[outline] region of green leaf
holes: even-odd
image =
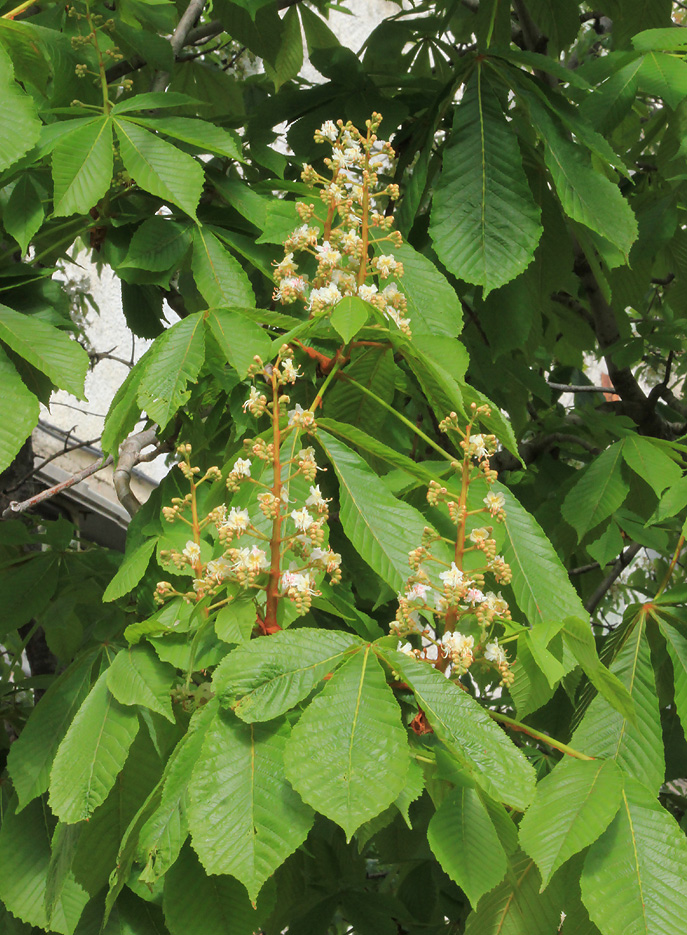
[[[284,776],[283,754],[290,732],[288,724],[281,720],[263,724],[244,724],[229,712],[219,712],[207,730],[200,759],[189,786],[190,804],[188,818],[194,848],[208,874],[231,874],[245,885],[250,898],[254,901],[266,880],[306,838],[314,819],[313,811],[300,800]]]
[[[157,338],[144,357],[146,363],[141,375],[137,397],[140,408],[145,409],[149,417],[163,428],[171,418],[187,401],[191,392],[187,385],[196,381],[204,359],[204,319],[202,313],[196,313],[178,322]]]
[[[496,94],[484,76],[482,67],[478,64],[460,102],[456,108],[453,129],[444,157],[443,170],[435,190],[430,231],[437,254],[446,267],[458,278],[483,287],[484,295],[513,279],[530,264],[541,235],[540,212],[534,201],[523,169],[518,140]]]
[[[616,522],[611,521],[598,539],[586,546],[589,555],[603,568],[618,557],[622,551],[625,543],[620,530]]]
[[[236,599],[218,611],[214,624],[215,632],[222,641],[231,644],[237,644],[249,641],[256,624],[256,609],[254,601],[249,599]]]
[[[170,935],[251,935],[258,930],[265,912],[253,908],[242,884],[228,876],[207,876],[193,851],[188,846],[182,849],[179,858],[166,875],[163,900],[165,920]]]
[[[102,597],[103,602],[112,601],[130,592],[142,578],[146,571],[151,557],[155,550],[158,539],[154,537],[141,542],[135,549],[126,555],[116,574],[109,583]]]
[[[632,37],[632,46],[640,52],[655,50],[675,51],[687,48],[687,39],[681,32],[677,31],[673,28],[655,28],[641,31]]]
[[[382,403],[392,404],[396,389],[396,378],[397,371],[392,348],[360,347],[351,349],[351,359],[346,368],[346,376],[376,395],[380,403],[346,381],[336,381],[325,397],[325,412],[340,423],[349,423],[357,426],[364,425],[369,433],[376,434],[388,416],[388,411]]]
[[[317,436],[338,477],[340,486],[340,516],[345,534],[364,561],[396,590],[402,589],[409,574],[408,548],[420,543],[426,522],[420,513],[409,505],[395,498],[378,480],[377,476],[359,455],[328,434],[320,431]]]
[[[561,630],[566,646],[574,657],[591,683],[612,707],[636,726],[637,713],[629,691],[616,675],[603,665],[597,653],[594,637],[588,622],[575,617],[567,617]]]
[[[188,95],[172,91],[163,92],[146,92],[137,94],[115,104],[111,111],[112,115],[163,108],[183,107],[189,105],[194,106],[203,105],[198,100]]]
[[[79,658],[54,681],[36,707],[17,740],[11,745],[7,763],[11,779],[18,798],[18,811],[24,808],[28,803],[48,790],[50,771],[55,754],[73,718],[89,691],[93,654],[85,654]]]
[[[159,272],[175,269],[181,262],[191,242],[189,226],[155,214],[143,222],[135,231],[125,258],[117,268],[136,268]]]
[[[150,646],[139,644],[120,651],[107,671],[107,686],[117,701],[124,705],[142,705],[160,714],[174,724],[175,719],[171,707],[170,690],[176,674],[172,668],[160,660]]]
[[[608,130],[614,128],[629,113],[637,93],[639,82],[638,73],[642,64],[642,58],[638,57],[611,75],[609,79],[593,91],[580,106],[580,115],[591,123],[595,128]]]
[[[7,565],[0,570],[0,605],[3,609],[0,625],[0,637],[4,637],[13,630],[25,624],[43,612],[54,595],[58,580],[59,563],[54,552],[47,551],[42,553],[35,553],[20,563]]]
[[[370,304],[355,296],[345,296],[335,307],[331,314],[330,319],[332,325],[346,344],[351,340],[366,323],[371,309]]]
[[[662,734],[653,668],[645,635],[645,626],[642,617],[627,637],[624,645],[611,666],[611,672],[618,677],[631,695],[636,710],[636,724],[613,709],[601,695],[594,698],[570,742],[572,747],[591,756],[616,760],[625,773],[657,792],[664,780],[665,771]]]
[[[682,512],[687,505],[687,476],[685,476],[670,487],[663,495],[654,513],[648,523],[659,523]]]
[[[38,423],[40,412],[38,399],[27,388],[4,350],[0,346],[0,398],[12,400],[12,419],[0,420],[0,472],[4,471],[12,462],[27,438]]]
[[[323,678],[341,664],[346,654],[360,646],[360,638],[348,633],[303,628],[278,632],[265,639],[250,641],[234,649],[218,666],[213,677],[213,688],[222,706],[231,708],[245,722],[270,720],[284,713],[308,696]]]
[[[639,89],[653,96],[662,98],[671,108],[675,109],[687,95],[687,63],[675,55],[656,51],[649,51],[644,55],[642,64],[639,74]]]
[[[30,242],[42,225],[45,215],[44,204],[40,193],[32,177],[28,172],[24,172],[18,178],[7,203],[3,216],[3,224],[6,231],[18,242],[23,255],[27,252]]]
[[[67,824],[87,819],[106,798],[127,758],[130,747],[138,731],[139,725],[137,714],[114,700],[107,687],[107,672],[103,672],[83,703],[57,750],[50,777],[50,806],[58,818]]]
[[[268,333],[256,323],[238,311],[213,308],[205,313],[205,321],[225,358],[238,373],[241,378],[245,377],[250,366],[255,364],[254,356],[259,356],[265,363],[272,355],[272,345]]]
[[[204,182],[204,171],[196,160],[148,131],[126,120],[115,119],[115,126],[120,145],[120,152],[125,169],[140,188],[176,205],[196,220],[196,210]]]
[[[453,287],[430,259],[415,250],[406,242],[392,250],[395,259],[403,264],[403,275],[397,283],[399,289],[406,297],[408,314],[414,335],[426,334],[456,336],[460,333],[462,326],[462,308],[460,300]],[[376,245],[375,250],[379,253],[383,253],[382,245]]]
[[[552,47],[558,52],[575,41],[580,30],[579,6],[575,0],[528,0],[528,11],[542,32],[549,40]]]
[[[87,214],[109,190],[113,172],[113,151],[112,122],[109,117],[103,116],[63,136],[53,151],[52,168],[54,184],[54,216],[63,216],[75,214]]]
[[[440,336],[420,335],[410,341],[397,334],[392,334],[392,340],[414,373],[438,420],[444,419],[452,410],[464,415],[465,407],[461,390],[457,380],[462,380],[468,365],[468,355],[463,345],[455,339]],[[451,360],[450,366],[446,366],[447,357]]]
[[[665,640],[667,651],[672,663],[675,707],[686,737],[687,737],[687,638],[663,616],[656,617],[661,632]]]
[[[664,490],[678,482],[682,476],[682,472],[678,464],[669,457],[662,448],[651,439],[641,435],[631,435],[622,440],[622,456],[630,468],[651,486],[658,498]]]
[[[497,483],[493,489],[504,495],[506,518],[504,522],[506,537],[503,548],[504,558],[511,567],[513,575],[512,586],[519,608],[531,624],[561,620],[568,616],[587,617],[580,598],[570,582],[564,567],[550,542],[537,522],[522,506],[507,488]]]
[[[85,378],[89,364],[88,354],[77,342],[73,340],[63,331],[35,316],[20,313],[0,304],[0,339],[37,369],[46,374],[55,385],[66,390],[81,399],[85,399],[83,394]]]
[[[8,168],[30,150],[38,140],[41,132],[41,123],[37,116],[35,103],[29,95],[21,91],[15,82],[13,66],[4,46],[0,45],[0,87],[2,91],[0,98],[0,126],[3,130],[0,134],[0,172]]]
[[[130,118],[136,124],[190,144],[202,150],[203,153],[220,155],[242,162],[245,161],[242,154],[240,138],[236,132],[219,127],[207,120],[172,116],[167,116],[163,118]]]
[[[275,90],[279,90],[282,85],[298,75],[303,65],[303,41],[299,16],[296,7],[291,7],[287,11],[282,20],[284,28],[279,51],[276,58],[274,67],[275,79]]]
[[[687,843],[684,835],[672,816],[657,802],[653,794],[638,782],[627,778],[620,808],[612,824],[604,834],[589,850],[581,877],[582,898],[591,918],[605,935],[671,935],[682,930],[687,913],[687,891],[683,883],[687,876]]]
[[[430,846],[442,868],[466,894],[474,908],[483,895],[491,890],[504,878],[508,865],[507,858],[488,812],[475,789],[463,786],[455,789],[442,803],[430,821],[427,834]]]
[[[535,861],[542,876],[542,890],[547,886],[552,876],[568,859],[594,842],[608,827],[619,807],[623,785],[623,775],[614,760],[585,761],[568,757],[559,762],[555,768],[538,783],[535,799],[520,823],[520,845]]]
[[[533,799],[535,779],[533,768],[502,730],[491,719],[475,699],[448,680],[435,668],[397,651],[383,650],[383,656],[409,685],[438,737],[478,784],[493,798],[523,811]]]
[[[564,518],[577,531],[579,541],[590,531],[614,513],[623,503],[629,491],[629,484],[624,477],[622,469],[623,457],[623,442],[618,442],[603,451],[582,474],[568,492],[561,506],[561,512]]]
[[[246,273],[238,262],[221,244],[214,234],[199,225],[194,232],[192,264],[192,269],[198,289],[210,306],[239,306],[254,307],[255,297]]]
[[[360,825],[379,814],[395,800],[404,788],[409,762],[409,750],[400,710],[379,663],[368,645],[339,667],[325,687],[309,705],[293,729],[284,754],[287,778],[307,803],[343,828],[348,840]]]
[[[140,384],[150,359],[147,354],[153,349],[149,348],[148,352],[141,357],[131,370],[115,394],[106,416],[101,443],[102,450],[113,455],[117,454],[120,445],[136,425],[140,418],[141,408],[137,400]]]

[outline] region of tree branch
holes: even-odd
[[[591,392],[607,394],[612,387],[607,387],[591,385],[576,385],[562,384],[551,382],[547,382],[547,385],[553,389],[564,392],[575,393]]]
[[[114,457],[110,456],[104,456],[68,479],[50,488],[44,490],[29,499],[20,502],[12,501],[2,514],[2,519],[6,519],[24,512],[32,508],[45,500],[49,499],[66,490],[113,463]]]
[[[113,480],[115,491],[120,502],[133,518],[142,504],[131,490],[131,477],[133,469],[139,462],[152,460],[164,449],[165,445],[157,445],[153,452],[143,455],[141,450],[156,443],[156,433],[157,425],[127,438],[120,447],[118,462],[113,475]]]
[[[598,605],[616,580],[622,572],[631,562],[642,547],[639,543],[632,543],[629,547],[622,552],[614,564],[612,569],[585,603],[585,608],[591,615],[595,611]]]
[[[203,11],[206,0],[190,0],[188,5],[170,39],[170,43],[175,57],[180,53],[194,24]],[[151,85],[151,92],[160,92],[165,90],[169,81],[170,75],[168,71],[158,71]]]

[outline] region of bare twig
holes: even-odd
[[[131,490],[131,477],[133,469],[140,461],[149,460],[156,457],[164,447],[159,444],[154,451],[147,455],[142,455],[142,450],[156,442],[156,433],[157,425],[152,427],[127,438],[120,447],[118,463],[114,471],[113,480],[116,493],[120,502],[133,518],[141,505],[139,500]]]
[[[591,392],[607,394],[610,388],[608,387],[589,385],[575,385],[561,384],[552,382],[548,382],[547,385],[553,389],[564,392],[575,393]]]
[[[112,456],[103,457],[64,481],[50,488],[44,490],[29,499],[20,502],[12,501],[2,514],[2,519],[6,519],[24,512],[30,509],[43,501],[51,498],[77,484],[114,462]]]
[[[191,30],[204,8],[206,0],[190,0],[188,5],[170,39],[170,43],[175,57],[179,54],[184,45]],[[151,91],[156,92],[164,91],[167,86],[170,76],[168,71],[158,71],[151,85]]]
[[[571,569],[568,573],[569,577],[571,577],[587,573],[594,570],[600,568],[599,562],[594,562]]]
[[[29,479],[51,462],[64,455],[76,450],[93,445],[100,441],[100,437],[81,442],[68,446],[65,438],[65,446],[60,450],[54,453],[43,460],[11,487],[5,490],[5,494],[13,492],[19,488],[25,481]]]
[[[585,609],[591,614],[595,611],[598,605],[616,580],[622,572],[631,562],[642,547],[639,543],[632,543],[629,547],[622,552],[614,564],[612,569],[585,603]]]

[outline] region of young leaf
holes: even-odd
[[[27,172],[19,177],[12,191],[4,211],[3,222],[5,229],[17,241],[22,251],[22,255],[26,253],[33,237],[42,225],[45,215],[45,211],[42,198],[31,175]]]
[[[34,315],[23,314],[0,304],[0,339],[37,369],[46,374],[55,385],[83,399],[84,382],[89,363],[88,353],[64,332]]]
[[[390,665],[409,685],[438,737],[479,785],[493,798],[521,810],[528,806],[534,794],[534,772],[529,762],[488,715],[475,699],[446,679],[444,675],[433,667],[410,658],[402,652],[384,650],[383,655]]]
[[[263,361],[267,361],[271,355],[271,341],[266,331],[248,317],[240,312],[229,309],[212,308],[205,313],[205,321],[225,358],[243,379],[251,365],[255,363],[254,356],[259,356]]]
[[[335,306],[330,319],[332,325],[346,344],[350,341],[367,322],[370,311],[370,304],[355,296],[346,296]]]
[[[635,624],[624,645],[611,666],[611,672],[619,678],[632,697],[636,713],[636,724],[612,708],[601,695],[594,698],[570,742],[572,747],[596,758],[614,758],[625,772],[656,792],[664,781],[665,769],[660,715],[653,670],[645,633],[644,619],[640,618]]]
[[[627,777],[619,811],[610,827],[588,852],[581,877],[582,898],[591,918],[605,935],[670,935],[683,929],[687,911],[687,891],[683,883],[687,876],[687,843],[684,835],[672,816],[657,802],[653,794],[640,783]]]
[[[561,507],[562,515],[577,532],[579,541],[589,531],[606,519],[622,505],[629,491],[629,484],[625,479],[622,469],[623,451],[623,443],[619,442],[612,445],[601,453],[584,472],[568,492]]]
[[[63,216],[75,214],[87,214],[109,190],[113,172],[112,120],[104,115],[64,136],[53,150],[52,169],[54,184],[54,216]]]
[[[199,226],[194,232],[192,264],[192,268],[198,289],[210,306],[237,306],[254,307],[255,297],[247,276],[242,267],[211,232]]]
[[[32,97],[21,90],[14,80],[14,72],[12,62],[3,45],[0,43],[0,85],[2,92],[0,99],[0,125],[2,129],[0,136],[0,171],[4,171],[31,149],[38,140],[41,132],[41,124],[36,112],[36,106]]]
[[[488,812],[474,788],[463,786],[455,789],[442,803],[430,821],[427,834],[430,846],[442,868],[466,894],[475,908],[481,897],[495,887],[503,878],[508,867],[507,858]]]
[[[219,712],[207,729],[200,759],[189,786],[190,804],[188,818],[194,848],[208,874],[230,874],[243,882],[253,902],[265,882],[284,861],[306,838],[315,816],[285,779],[283,762],[284,748],[290,733],[289,725],[282,720],[264,724],[244,724],[229,712]]]
[[[662,449],[649,438],[639,435],[631,435],[622,440],[622,456],[630,468],[651,486],[658,498],[665,489],[677,483],[682,477],[682,472],[678,464],[669,457]]]
[[[150,646],[139,644],[126,649],[120,650],[107,671],[107,686],[117,701],[124,705],[141,705],[159,713],[173,723],[175,719],[171,709],[170,690],[175,677],[175,670],[160,660]]]
[[[158,541],[156,536],[143,541],[132,551],[126,555],[117,572],[108,585],[102,597],[103,602],[112,601],[130,592],[141,579],[145,573],[151,557],[155,550]]]
[[[130,747],[139,729],[138,714],[114,700],[107,687],[107,671],[97,681],[76,715],[57,751],[50,776],[50,806],[58,818],[67,824],[87,819],[106,798],[127,758]]]
[[[343,828],[348,839],[361,824],[379,814],[393,802],[404,788],[409,762],[409,753],[406,732],[401,722],[400,709],[369,644],[340,666],[325,687],[309,705],[293,729],[284,754],[287,778],[307,803]]]
[[[4,471],[11,463],[29,435],[38,422],[40,411],[38,399],[26,387],[4,350],[0,346],[0,398],[12,400],[12,412],[13,416],[11,420],[0,420],[0,472]]]
[[[585,761],[569,757],[563,759],[552,772],[539,781],[534,801],[520,823],[520,842],[522,847],[535,861],[542,876],[542,890],[546,887],[556,870],[571,857],[595,841],[608,827],[619,807],[623,785],[623,776],[617,764],[612,760]]]
[[[478,64],[460,102],[456,108],[453,129],[444,157],[443,171],[435,190],[430,232],[438,257],[457,278],[483,287],[484,295],[513,279],[530,264],[541,235],[540,212],[532,197],[523,168],[517,136],[502,109],[497,95],[484,76],[482,67]]]
[[[243,721],[250,722],[270,720],[284,713],[308,696],[321,680],[343,662],[346,654],[360,647],[361,642],[356,636],[340,632],[304,628],[277,632],[267,640],[251,641],[236,648],[218,666],[213,677],[213,688],[222,706],[231,708]]]
[[[364,561],[395,589],[401,590],[408,575],[408,544],[419,544],[427,523],[419,512],[409,505],[397,499],[383,486],[379,484],[377,476],[360,456],[331,436],[320,431],[317,438],[332,464],[340,483],[340,516],[344,531]]]
[[[204,182],[203,170],[197,161],[152,133],[124,119],[116,118],[114,122],[120,145],[121,156],[126,170],[140,188],[175,204],[197,221],[196,210]]]

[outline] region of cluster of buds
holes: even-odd
[[[398,184],[381,181],[380,176],[390,174],[396,154],[389,143],[378,140],[377,133],[382,117],[374,113],[364,135],[350,123],[326,121],[315,134],[315,141],[332,145],[332,156],[323,160],[331,176],[326,178],[309,165],[304,166],[302,180],[312,188],[319,188],[325,214],[321,229],[315,218],[315,204],[298,203],[297,207],[302,223],[284,242],[285,258],[275,265],[276,288],[274,298],[284,304],[302,300],[311,315],[327,315],[344,296],[357,296],[370,304],[404,333],[411,335],[406,300],[395,280],[403,276],[403,266],[389,250],[402,245],[401,233],[392,230],[394,216],[383,213],[383,205],[399,198]]]
[[[511,620],[509,605],[499,592],[485,590],[487,577],[502,585],[511,581],[511,570],[501,555],[497,555],[492,523],[501,523],[505,518],[505,496],[490,489],[477,503],[469,496],[470,484],[477,479],[491,487],[497,476],[488,463],[496,448],[495,436],[472,433],[473,424],[481,416],[489,417],[489,407],[474,405],[469,424],[463,430],[456,414],[452,413],[440,423],[441,431],[455,433],[463,453],[463,460],[453,462],[453,467],[460,479],[459,494],[453,494],[449,488],[436,481],[430,482],[427,498],[430,505],[445,509],[456,529],[455,540],[446,540],[426,528],[421,545],[409,552],[409,563],[413,571],[406,584],[406,591],[398,596],[398,610],[389,630],[401,639],[413,634],[421,634],[423,649],[418,649],[407,643],[398,647],[441,668],[447,675],[458,676],[465,674],[477,660],[480,664],[497,670],[501,686],[511,686],[513,679],[508,658],[494,633],[496,627]],[[446,544],[451,546],[453,555],[450,560],[445,557]],[[482,521],[484,525],[475,525],[475,518]]]

